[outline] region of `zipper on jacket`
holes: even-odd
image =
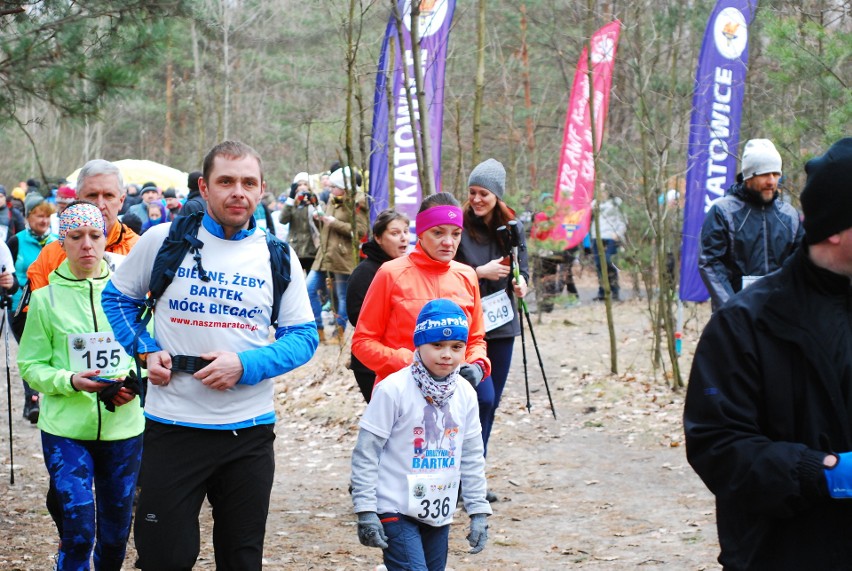
[[[90,304],[92,320],[95,332],[99,331],[98,326],[94,296],[94,288],[91,280],[86,280],[90,290]],[[95,398],[95,402],[97,410],[98,422],[96,440],[101,441],[102,423],[102,404],[96,393]]]
[[[768,237],[767,218],[766,207],[765,205],[761,207],[762,215],[763,232],[764,254],[764,264],[763,275],[767,275],[769,273],[768,266],[769,268],[768,251]]]

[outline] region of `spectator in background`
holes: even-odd
[[[21,211],[7,203],[7,196],[5,187],[0,187],[0,241],[6,242],[8,238],[18,233],[26,228],[26,223],[23,215]]]
[[[289,242],[297,254],[304,271],[309,271],[314,263],[320,242],[320,236],[319,223],[316,219],[318,215],[318,197],[313,192],[309,185],[309,176],[307,172],[301,172],[295,176],[292,189],[279,215],[279,221],[283,224],[289,224]]]
[[[168,188],[163,194],[163,198],[165,202],[166,212],[166,221],[172,221],[179,213],[182,207],[182,204],[174,188]]]
[[[272,213],[272,217],[275,227],[275,233],[276,237],[289,242],[289,224],[285,224],[280,221],[280,217],[283,209],[289,196],[289,193],[282,193],[277,198]]]
[[[200,193],[198,181],[202,174],[200,171],[194,171],[188,174],[188,182],[187,184],[189,191],[186,201],[180,210],[179,215],[184,216],[190,215],[196,212],[206,212],[206,202]]]
[[[332,171],[330,170],[321,174],[320,178],[320,182],[321,188],[318,197],[324,208],[328,201],[331,195],[330,182],[329,184],[330,175]],[[335,162],[334,165],[339,165],[339,163]]]
[[[141,231],[143,234],[152,227],[168,221],[166,220],[167,215],[166,208],[160,200],[149,203],[147,206],[147,220],[142,225]]]
[[[321,341],[325,340],[324,327],[319,292],[326,284],[327,277],[332,283],[336,299],[335,313],[337,342],[342,343],[347,320],[346,301],[348,279],[355,265],[355,242],[367,234],[369,226],[369,215],[365,197],[354,185],[349,166],[335,170],[330,177],[332,194],[324,213],[317,215],[317,221],[321,224],[320,243],[316,257],[306,280],[312,308]],[[331,297],[331,288],[327,288]]]
[[[34,178],[31,178],[26,181],[26,194],[34,193],[39,194],[42,198],[46,198],[50,191],[46,186],[44,188],[38,180]]]
[[[68,185],[58,187],[55,200],[56,212],[52,214],[50,219],[51,231],[54,234],[58,235],[59,227],[58,217],[65,208],[76,199],[76,191]]]
[[[128,213],[135,215],[142,221],[143,225],[148,221],[148,205],[153,202],[161,200],[161,196],[160,191],[156,184],[152,182],[148,182],[143,185],[140,193],[141,195],[142,201],[128,210]]]
[[[23,213],[25,209],[24,202],[26,195],[26,188],[25,183],[22,182],[23,187],[19,186],[12,190],[11,196],[9,198],[9,204],[14,208]]]
[[[142,199],[139,193],[140,189],[139,185],[132,183],[126,186],[126,191],[125,200],[119,213],[122,216],[126,214],[129,208],[137,204],[141,203]]]
[[[617,197],[611,197],[603,190],[604,201],[600,203],[599,212],[600,235],[604,250],[605,265],[607,269],[609,285],[613,301],[620,301],[619,272],[614,261],[626,234],[627,226],[626,219],[620,209],[623,200]],[[599,286],[598,293],[594,300],[601,301],[605,299],[600,256],[598,251],[596,225],[592,218],[590,229],[591,244],[598,275]]]
[[[28,292],[27,283],[27,271],[29,267],[36,259],[46,245],[57,240],[58,236],[50,231],[50,219],[55,214],[54,207],[49,203],[43,200],[31,208],[27,216],[27,228],[10,237],[7,243],[14,262],[15,274],[21,289],[12,296],[12,307],[14,314],[11,328],[16,341],[20,344],[28,313],[22,305],[26,306],[29,300],[22,300],[25,291]],[[39,392],[31,388],[22,374],[25,401],[22,415],[33,424],[38,421],[40,410]]]
[[[784,261],[793,254],[801,241],[803,232],[799,214],[790,204],[779,199],[778,183],[782,173],[782,159],[772,142],[767,139],[754,139],[747,142],[743,150],[741,172],[737,178],[738,182],[729,188],[725,196],[714,201],[706,215],[701,229],[701,250],[699,260],[699,271],[711,297],[712,310],[716,311],[734,294],[782,266]]]

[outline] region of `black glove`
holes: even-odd
[[[117,395],[121,388],[126,388],[138,396],[140,389],[139,379],[136,376],[135,371],[131,370],[125,379],[110,384],[102,390],[98,392],[98,399],[103,403],[108,412],[115,412],[116,407],[112,400]]]
[[[469,382],[475,388],[479,385],[483,378],[484,372],[482,368],[477,364],[470,364],[464,363],[459,370],[459,374]]]
[[[299,185],[296,183],[292,183],[290,188],[290,192],[289,196],[291,199],[295,199],[296,193],[297,190]]]

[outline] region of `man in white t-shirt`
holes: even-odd
[[[205,497],[212,503],[216,530],[213,540],[217,570],[261,570],[264,534],[274,473],[274,378],[308,362],[319,343],[303,275],[296,254],[289,248],[291,282],[281,297],[274,343],[268,341],[273,295],[271,258],[264,233],[257,228],[253,215],[265,187],[259,154],[244,143],[226,141],[213,148],[205,157],[198,190],[208,203],[196,237],[204,244],[200,261],[187,252],[172,282],[159,299],[154,314],[154,338],[142,330],[136,346],[139,357],[147,362],[149,386],[145,406],[146,424],[140,494],[134,531],[138,555],[137,567],[145,570],[192,569],[199,553],[198,516]],[[147,231],[116,272],[103,294],[103,305],[117,338],[125,348],[133,350],[139,312],[148,291],[154,260],[172,224],[160,224]]]

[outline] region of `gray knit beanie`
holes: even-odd
[[[770,173],[782,173],[782,160],[779,153],[771,141],[767,139],[753,139],[746,142],[743,152],[741,161],[742,165],[741,172],[744,181],[755,176]]]
[[[501,199],[503,199],[506,175],[504,166],[498,161],[492,158],[490,158],[475,167],[472,171],[469,177],[468,186],[478,186],[487,189]]]

